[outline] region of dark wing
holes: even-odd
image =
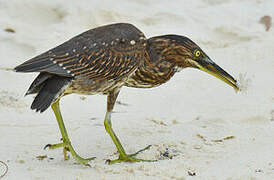
[[[129,24],[120,23],[96,28],[83,33],[56,47],[16,67],[15,70],[19,72],[45,72],[62,76],[70,77],[83,76],[93,80],[98,79],[113,79],[121,77],[133,71],[138,65],[143,58],[146,40],[142,32],[141,32],[135,27]]]

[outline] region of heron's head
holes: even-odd
[[[154,38],[154,40],[160,42],[154,47],[159,50],[164,57],[165,58],[171,61],[175,64],[176,68],[181,69],[189,67],[197,68],[210,74],[216,77],[231,86],[237,91],[239,90],[236,80],[229,74],[209,58],[206,54],[200,47],[187,37],[176,35],[167,35],[163,36],[159,36]]]

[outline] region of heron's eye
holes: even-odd
[[[197,50],[194,52],[195,57],[199,57],[201,55],[201,51]]]

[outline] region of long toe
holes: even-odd
[[[151,145],[148,145],[148,146],[140,150],[135,153],[131,154],[127,155],[129,154],[124,154],[122,153],[120,154],[118,159],[114,160],[107,160],[106,163],[111,164],[123,162],[154,162],[158,160],[147,160],[136,158],[137,155],[142,152],[146,150],[150,149]]]
[[[82,164],[87,166],[91,166],[87,163],[90,161],[95,159],[95,157],[87,158],[83,158],[77,154],[71,144],[70,143],[66,145],[66,148],[70,149],[69,150],[69,151],[73,157],[77,162],[77,163]]]
[[[128,155],[133,157],[136,156],[140,153],[144,151],[149,150],[152,145],[148,145],[148,146],[140,150],[135,153]]]
[[[63,143],[59,143],[55,144],[47,144],[44,148],[44,149],[48,149],[46,148],[53,150],[54,149],[61,148],[65,147],[65,144]]]
[[[51,150],[59,148],[63,148],[64,158],[64,160],[68,160],[69,158],[69,156],[68,156],[67,152],[70,152],[72,156],[75,160],[77,163],[82,164],[88,166],[89,166],[88,162],[95,159],[95,157],[87,158],[83,158],[77,154],[71,144],[72,143],[66,142],[62,142],[64,143],[52,144],[47,144],[44,148],[44,149],[48,149],[47,148]]]
[[[133,155],[126,155],[125,157],[125,154],[123,157],[119,156],[119,158],[115,160],[108,160],[105,162],[109,164],[109,165],[122,162],[132,162],[130,163],[137,162],[155,162],[158,160],[148,160],[136,158],[134,156],[136,155],[131,156]]]
[[[87,166],[91,167],[90,166],[88,163],[90,162],[90,161],[95,159],[96,157],[87,158],[83,158],[78,155],[73,158],[77,161],[77,163]]]

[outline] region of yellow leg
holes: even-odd
[[[77,162],[81,164],[88,165],[87,163],[91,160],[93,160],[95,157],[85,159],[81,157],[77,154],[72,146],[66,130],[62,117],[60,110],[59,104],[59,100],[58,100],[51,105],[57,120],[58,124],[62,137],[62,143],[54,144],[49,144],[45,146],[45,148],[54,149],[63,147],[64,155],[64,159],[67,160],[68,158],[67,152],[70,152],[73,157]]]
[[[119,92],[115,93],[110,93],[108,97],[108,103],[107,114],[106,112],[104,123],[106,131],[107,131],[115,145],[119,153],[119,158],[115,160],[108,160],[107,162],[110,164],[112,164],[125,161],[126,162],[153,162],[157,160],[145,160],[136,158],[135,156],[141,152],[150,148],[151,147],[150,145],[143,149],[133,154],[126,154],[126,153],[121,143],[118,138],[114,132],[112,128],[111,119],[111,112],[115,103],[117,97]]]

